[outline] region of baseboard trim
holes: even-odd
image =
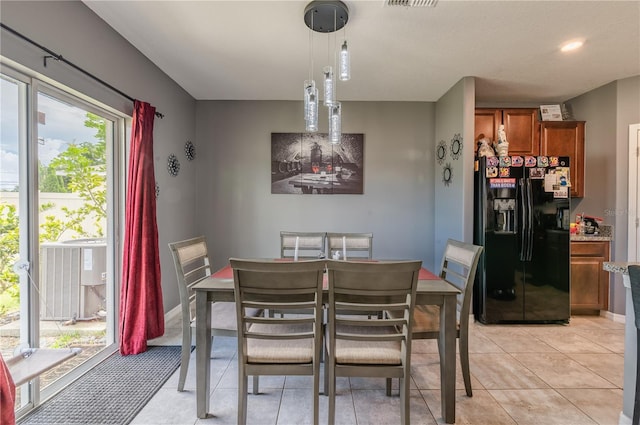
[[[181,305],[178,305],[173,308],[167,312],[165,314],[164,318],[166,323],[174,319],[180,318],[181,314]]]
[[[627,416],[621,411],[620,413],[618,425],[631,425],[632,423],[632,419]]]
[[[615,322],[622,323],[622,324],[626,323],[626,316],[608,311],[602,311],[601,310],[600,315]]]

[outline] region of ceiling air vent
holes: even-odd
[[[438,1],[439,0],[384,0],[385,6],[393,6],[414,7],[435,7]]]

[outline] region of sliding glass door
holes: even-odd
[[[1,77],[0,210],[0,349],[4,358],[32,353],[30,361],[41,364],[44,370],[37,378],[17,387],[17,408],[19,412],[32,408],[115,349],[117,289],[115,284],[119,261],[116,246],[121,189],[124,120],[87,100],[82,100],[63,91],[20,74],[3,70]],[[41,354],[46,350],[68,351],[75,355],[52,368]]]

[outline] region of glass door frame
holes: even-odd
[[[27,70],[16,70],[2,64],[1,73],[23,84],[19,89],[19,193],[19,246],[20,258],[16,264],[19,277],[21,317],[27,317],[20,320],[20,339],[31,347],[38,347],[40,334],[40,299],[38,291],[33,288],[40,288],[39,198],[38,185],[38,93],[42,93],[95,114],[113,123],[107,131],[106,151],[107,219],[105,236],[107,241],[106,322],[106,343],[104,349],[45,388],[41,388],[38,378],[21,387],[22,406],[15,411],[17,419],[63,388],[116,350],[118,346],[119,287],[121,267],[124,214],[125,187],[128,145],[125,136],[125,124],[130,124],[130,119],[121,113],[86,96],[50,81],[43,81]]]

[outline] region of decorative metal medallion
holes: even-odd
[[[462,150],[463,146],[463,140],[460,134],[455,134],[451,141],[451,155],[454,160],[458,160],[461,155]]]
[[[155,197],[156,199],[159,198],[160,192],[160,187],[158,182],[156,182],[155,185]]]
[[[170,154],[168,157],[167,166],[168,171],[171,176],[177,176],[179,172],[180,168],[180,164],[178,159],[174,154]]]
[[[191,141],[187,141],[185,145],[185,153],[187,160],[192,161],[195,157],[196,153],[195,152],[195,147]]]
[[[436,156],[438,164],[438,165],[442,165],[446,156],[447,148],[445,140],[441,140],[438,144],[436,151]]]
[[[444,166],[443,171],[443,181],[445,186],[449,186],[451,182],[452,178],[452,169],[451,164],[448,163]]]

